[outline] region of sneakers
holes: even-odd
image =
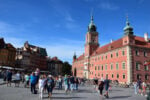
[[[104,94],[105,98],[109,98],[109,96],[105,94],[105,96]]]

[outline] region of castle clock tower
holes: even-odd
[[[88,31],[86,35],[85,51],[85,56],[84,67],[83,76],[88,79],[89,77],[90,69],[89,71],[90,61],[90,57],[93,52],[99,47],[98,38],[98,32],[96,31],[96,27],[93,21],[93,16],[91,16],[91,21],[88,27]]]
[[[88,57],[99,47],[98,38],[98,32],[96,30],[96,26],[93,21],[93,16],[91,16],[91,21],[88,27],[88,31],[86,35],[85,51],[85,56]]]

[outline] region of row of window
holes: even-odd
[[[95,70],[104,70],[104,66],[102,65],[100,69],[100,66],[95,66]],[[125,62],[122,62],[122,69],[123,69],[127,68],[125,66]],[[117,62],[116,64],[116,70],[120,69],[119,68],[119,64]],[[113,64],[110,64],[110,69],[113,70],[114,69]],[[109,69],[108,68],[107,63],[105,66],[105,70]]]
[[[101,60],[104,60],[104,58],[107,59],[108,57],[107,53],[105,56],[100,56],[102,57],[99,56],[91,59],[94,61],[100,60],[101,57]],[[135,54],[136,56],[140,56],[140,54],[138,50],[135,50]],[[143,53],[144,58],[145,57],[147,57],[147,52],[145,50]],[[125,52],[126,51],[122,50],[122,56],[126,55],[125,54]],[[110,54],[110,58],[113,58],[115,56],[112,54]],[[119,55],[119,53],[117,51],[115,55],[116,55],[117,58]],[[79,62],[81,64],[84,62]]]
[[[141,70],[141,66],[140,65],[142,65],[139,62],[136,62],[136,69],[137,71]],[[147,66],[144,66],[144,70],[147,71],[149,70],[149,66],[147,65]],[[143,67],[143,66],[142,66]]]
[[[101,59],[102,61],[104,58],[105,57],[106,60],[108,58],[107,54],[104,56],[101,56]],[[98,57],[94,59],[95,58],[91,59],[96,61],[99,60],[100,60],[100,57]],[[122,54],[123,57],[125,55],[125,51],[123,49]],[[117,53],[116,51],[116,57],[120,56],[119,55],[118,51]],[[113,58],[113,54],[111,52],[110,58]]]
[[[140,52],[137,50],[136,49],[135,54],[136,56],[140,56]],[[145,51],[143,52],[142,52],[144,57],[147,57],[147,52]]]
[[[115,77],[114,74],[111,74],[111,77],[108,76],[108,74],[106,74],[106,77],[110,78],[114,78]],[[145,76],[145,80],[149,80],[149,75],[147,73]],[[124,79],[126,78],[126,75],[124,73],[121,75],[123,80]],[[137,79],[141,79],[139,78],[143,77],[139,74],[137,74],[136,77]],[[118,73],[117,75],[116,73],[116,77],[117,79],[121,78]],[[100,73],[98,73],[99,78],[100,77]],[[102,77],[104,77],[102,73],[101,76]],[[97,76],[96,73],[95,76]]]
[[[111,78],[115,78],[114,74],[111,74],[111,77],[108,76],[108,74],[106,74],[106,77]],[[124,78],[125,80],[126,76],[123,72],[122,77],[123,80]],[[119,74],[116,74],[116,78],[119,79],[120,78]],[[101,77],[104,77],[103,73],[102,75],[101,73]],[[98,76],[100,76],[100,73],[98,73]],[[94,75],[97,76],[97,74]]]
[[[147,73],[145,76],[145,80],[149,80],[149,75]],[[139,74],[137,74],[136,78],[139,79],[143,76]]]

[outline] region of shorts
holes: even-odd
[[[109,87],[105,87],[105,90],[108,91]]]
[[[20,80],[14,80],[14,83],[20,83]]]
[[[52,93],[53,88],[48,86],[47,89],[48,93]]]
[[[11,82],[11,78],[7,78],[7,81],[10,82]]]

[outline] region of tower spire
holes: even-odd
[[[126,17],[126,26],[129,26],[130,25],[128,15]]]
[[[76,52],[74,52],[74,54],[73,59],[76,60]]]
[[[124,35],[133,35],[133,29],[130,25],[128,15],[126,17],[126,26],[124,28]]]
[[[93,8],[91,11],[91,23],[93,24],[94,23],[93,12]]]
[[[91,18],[88,28],[88,32],[96,32],[96,25],[94,23],[93,12],[91,12]]]

